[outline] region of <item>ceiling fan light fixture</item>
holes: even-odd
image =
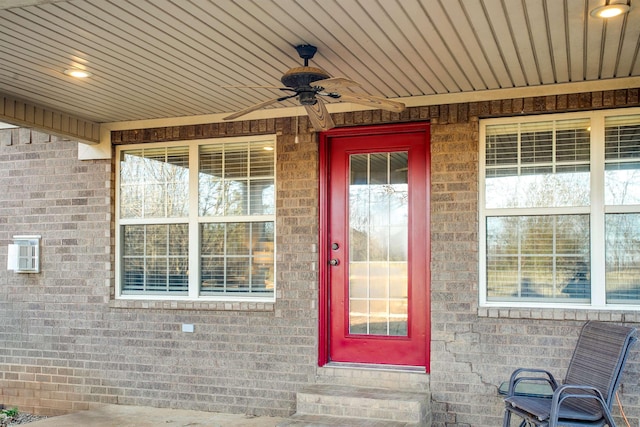
[[[299,93],[298,98],[301,105],[314,105],[317,101],[315,92],[311,91],[303,91]]]
[[[629,12],[630,8],[627,4],[610,4],[595,8],[589,13],[593,17],[607,19],[622,15]]]
[[[64,74],[69,76],[72,77],[81,79],[91,77],[92,73],[88,71],[76,68],[70,68],[64,70]]]

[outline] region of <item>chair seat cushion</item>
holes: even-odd
[[[541,421],[549,419],[553,399],[521,396],[514,396],[505,399],[506,406],[511,406],[531,415]],[[602,410],[588,411],[571,404],[569,398],[561,407],[559,413],[559,419],[567,419],[589,421],[597,421],[602,419],[603,415]]]

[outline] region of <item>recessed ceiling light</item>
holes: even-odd
[[[77,78],[87,78],[89,77],[93,74],[85,70],[77,69],[73,68],[71,69],[65,69],[64,72],[66,75]]]
[[[605,5],[594,9],[590,12],[591,16],[604,19],[611,18],[624,14],[629,12],[630,7],[625,4],[611,4],[609,5]]]

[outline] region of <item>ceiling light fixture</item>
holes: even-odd
[[[74,68],[70,68],[72,69],[65,69],[64,72],[66,75],[77,78],[87,78],[89,77],[93,74],[89,72],[88,71]]]
[[[629,12],[630,8],[627,4],[611,4],[594,8],[590,13],[593,17],[606,19],[615,17]]]

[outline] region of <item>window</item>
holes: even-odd
[[[481,122],[480,232],[481,248],[480,267],[481,276],[480,299],[482,305],[511,306],[615,307],[622,308],[640,305],[640,110],[630,110],[557,115],[519,119],[490,119]]]
[[[240,139],[169,144],[150,144],[118,147],[117,218],[117,296],[123,298],[274,300],[275,184],[275,139]]]

